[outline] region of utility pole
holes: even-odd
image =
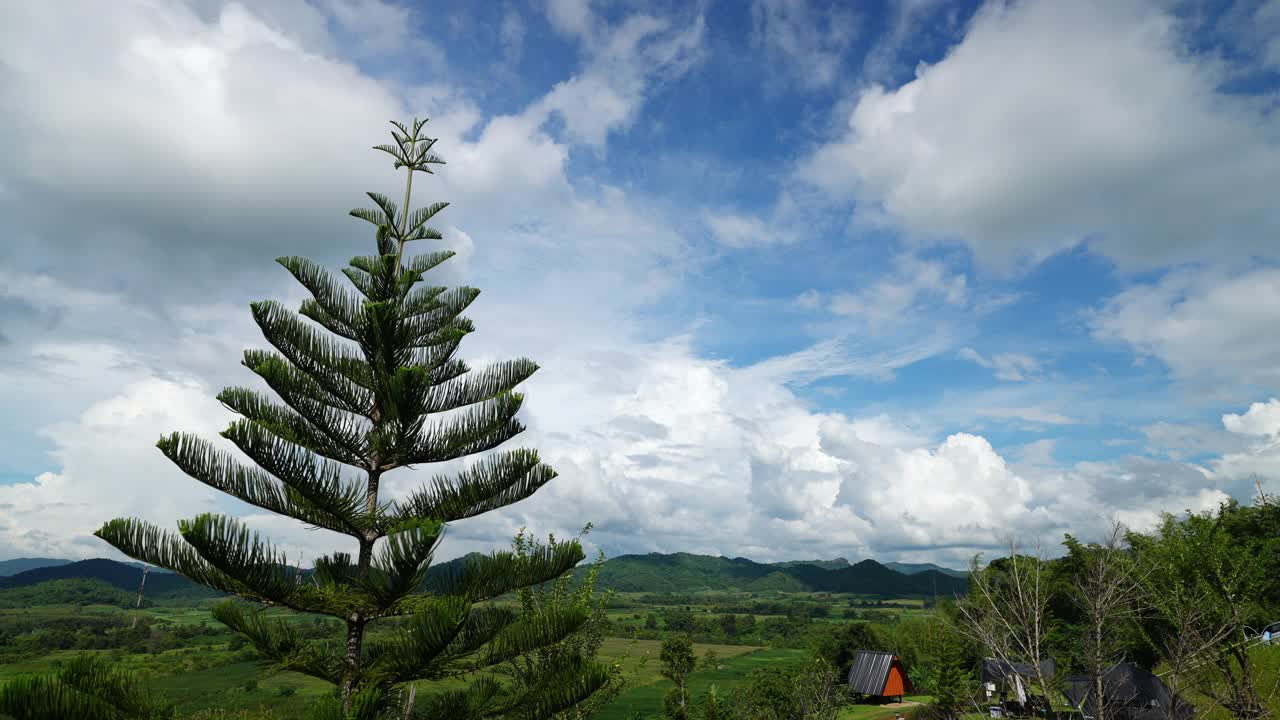
[[[135,606],[135,612],[131,626],[131,629],[136,628],[139,613],[145,587],[145,581],[149,570],[149,566],[144,566],[136,603]]]

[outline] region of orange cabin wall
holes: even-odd
[[[906,690],[909,685],[909,680],[905,677],[900,664],[896,661],[891,665],[882,695],[888,697],[901,696],[906,694]]]

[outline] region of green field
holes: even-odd
[[[792,649],[751,649],[747,652],[728,657],[722,649],[742,650],[742,646],[709,646],[695,645],[695,654],[701,656],[707,647],[715,647],[722,658],[719,669],[698,669],[690,676],[689,691],[696,704],[713,683],[722,691],[726,691],[744,679],[752,670],[794,662],[805,657],[804,651]],[[659,676],[655,666],[651,673],[647,672],[637,679],[634,685],[618,697],[596,716],[601,720],[624,720],[637,711],[655,714],[662,706],[664,696],[672,686],[671,682]]]

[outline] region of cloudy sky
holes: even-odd
[[[335,267],[373,247],[366,225],[345,215],[369,190],[396,193],[403,180],[370,145],[387,141],[388,120],[426,116],[447,166],[414,185],[419,201],[450,200],[438,223],[458,256],[440,271],[441,282],[481,287],[463,356],[475,363],[527,355],[544,367],[527,385],[525,444],[539,449],[561,476],[530,501],[453,526],[445,555],[503,545],[518,527],[563,534],[593,521],[592,545],[608,552],[689,551],[772,560],[839,556],[956,564],[1013,536],[1055,547],[1066,531],[1089,538],[1114,518],[1145,528],[1163,511],[1199,510],[1280,485],[1280,0],[880,1],[827,5],[805,0],[463,2],[354,0],[163,0],[104,3],[61,1],[0,3],[0,557],[116,555],[89,534],[107,518],[134,514],[164,524],[211,509],[238,514],[307,558],[344,542],[224,498],[175,470],[153,446],[162,431],[219,432],[231,417],[212,396],[254,377],[238,364],[242,348],[265,346],[247,311],[250,300],[303,298],[274,257],[301,253]],[[390,475],[388,493],[402,495],[430,476],[431,468]]]

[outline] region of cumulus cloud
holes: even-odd
[[[1125,344],[1141,356],[1159,359],[1178,379],[1218,383],[1248,383],[1270,388],[1280,388],[1280,336],[1275,331],[1275,308],[1280,306],[1280,269],[1264,267],[1234,274],[1200,269],[1168,273],[1157,282],[1137,284],[1113,296],[1087,316],[1096,339]]]
[[[528,433],[517,443],[539,448],[561,477],[526,503],[454,525],[442,557],[501,546],[520,526],[564,535],[595,521],[594,543],[615,553],[652,550],[739,554],[765,559],[845,555],[958,561],[1013,534],[1056,539],[1067,527],[1082,535],[1098,523],[1099,502],[1146,515],[1210,503],[1252,466],[1270,462],[1270,435],[1248,435],[1247,446],[1202,470],[1176,463],[1024,468],[1011,463],[977,431],[958,432],[975,414],[926,427],[875,411],[862,415],[818,411],[795,394],[799,386],[839,376],[884,382],[900,369],[958,345],[943,327],[885,349],[846,329],[810,346],[740,367],[699,355],[694,333],[650,325],[639,309],[661,303],[700,260],[663,211],[641,193],[566,176],[567,159],[576,146],[601,149],[633,120],[656,86],[698,62],[703,29],[696,13],[680,21],[639,15],[608,24],[584,2],[556,1],[548,6],[553,26],[581,44],[583,69],[513,113],[488,115],[465,93],[442,83],[405,88],[374,80],[336,55],[329,25],[356,6],[339,2],[286,33],[279,11],[244,5],[132,5],[99,19],[34,3],[5,7],[0,27],[0,109],[11,122],[0,140],[9,162],[0,172],[0,202],[14,207],[14,244],[3,249],[0,277],[0,331],[9,341],[0,357],[0,406],[25,410],[3,418],[6,437],[29,437],[29,426],[44,428],[53,456],[27,451],[23,464],[43,468],[22,483],[0,487],[0,546],[19,554],[94,556],[108,551],[88,534],[108,517],[138,514],[163,524],[209,509],[231,511],[307,557],[347,546],[342,540],[239,506],[180,474],[152,447],[160,432],[185,429],[213,439],[229,417],[212,397],[221,385],[254,381],[238,363],[241,348],[263,346],[244,303],[271,296],[295,307],[301,295],[269,258],[291,252],[340,261],[362,249],[363,227],[338,223],[366,189],[388,190],[386,165],[365,147],[384,138],[383,119],[426,111],[448,164],[428,182],[429,197],[454,201],[440,227],[458,256],[435,278],[448,285],[473,280],[485,291],[470,313],[479,327],[460,353],[475,365],[523,354],[544,366],[526,385]],[[799,301],[865,327],[926,306],[973,314],[987,302],[947,265],[906,255],[890,274],[859,291],[806,293]],[[1054,424],[1073,421],[1040,397],[1034,402],[986,402],[976,415]],[[388,497],[401,497],[435,469],[395,472],[385,480]],[[1231,432],[1265,426],[1262,410],[1225,424]],[[1049,445],[1020,453],[1023,460],[1051,460]]]
[[[1253,402],[1244,414],[1231,413],[1223,416],[1222,421],[1225,428],[1232,433],[1263,438],[1280,435],[1280,399],[1272,398],[1266,402]]]
[[[1262,101],[1220,92],[1215,63],[1186,54],[1177,23],[1158,8],[1135,2],[1036,2],[987,3],[971,22],[965,38],[938,63],[920,68],[915,79],[896,89],[873,86],[862,94],[849,117],[848,131],[801,162],[798,175],[839,197],[852,198],[916,237],[964,241],[988,265],[1007,268],[1019,261],[1034,261],[1083,241],[1125,268],[1143,268],[1211,257],[1273,255],[1280,215],[1268,189],[1280,184],[1280,129]]]

